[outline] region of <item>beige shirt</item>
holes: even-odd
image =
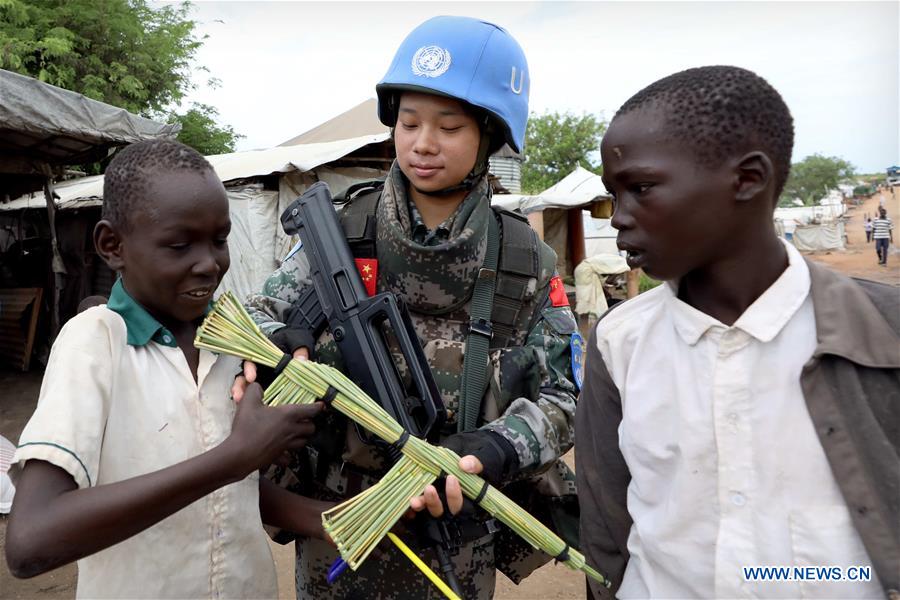
[[[20,463],[34,458],[47,461],[69,472],[80,488],[108,484],[162,469],[200,454],[218,445],[229,435],[235,408],[228,392],[239,361],[201,350],[196,384],[180,348],[146,339],[143,345],[129,345],[124,317],[104,306],[92,308],[68,321],[54,344],[44,378],[37,410],[24,430],[14,460]],[[215,491],[141,533],[110,548],[78,561],[78,598],[271,598],[277,595],[274,565],[259,513],[258,473]],[[164,329],[156,333],[160,340],[173,342]]]
[[[745,581],[743,566],[871,566],[811,423],[800,384],[800,373],[817,344],[808,268],[799,253],[788,244],[789,268],[730,328],[677,299],[677,286],[666,284],[642,295],[609,314],[598,326],[598,346],[612,379],[620,393],[623,414],[618,443],[632,477],[627,493],[627,508],[634,521],[627,541],[630,557],[618,595],[622,598],[749,597],[875,597],[883,595],[873,570],[869,582],[796,581]]]

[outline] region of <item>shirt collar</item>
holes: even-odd
[[[175,336],[161,324],[125,290],[121,279],[117,279],[111,291],[107,304],[107,308],[119,314],[125,322],[127,333],[127,344],[134,346],[145,346],[152,340],[162,345],[173,347],[177,347]]]
[[[411,223],[411,239],[424,246],[440,245],[448,240],[451,234],[451,228],[458,209],[446,220],[440,224],[433,230],[429,230],[415,204],[415,202],[410,199],[408,203]]]
[[[732,326],[741,330],[762,342],[768,342],[775,338],[794,315],[809,295],[810,287],[810,279],[809,268],[798,251],[790,244],[783,240],[788,258],[788,266],[770,287],[748,307]],[[669,305],[676,330],[685,342],[690,345],[695,345],[706,332],[715,327],[728,329],[723,323],[684,302],[677,297],[678,281],[665,283]]]

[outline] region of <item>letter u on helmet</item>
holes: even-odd
[[[505,141],[517,152],[522,152],[528,114],[529,74],[525,55],[518,43],[506,30],[494,24],[468,17],[439,16],[428,20],[413,30],[401,44],[385,76],[376,86],[379,117],[382,123],[392,128],[397,123],[400,91],[413,91],[442,95],[463,101],[487,112],[498,129],[491,139],[491,152],[497,151]]]

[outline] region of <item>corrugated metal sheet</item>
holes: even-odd
[[[489,171],[500,179],[503,186],[513,194],[517,194],[521,192],[521,162],[519,159],[510,157],[500,157],[495,155],[489,158]]]

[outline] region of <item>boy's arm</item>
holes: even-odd
[[[266,477],[260,477],[260,511],[263,523],[270,526],[299,535],[324,539],[329,539],[324,530],[321,519],[321,513],[335,506],[335,502],[320,501],[296,494],[281,487]]]
[[[268,408],[262,405],[260,386],[251,386],[236,412],[232,433],[218,446],[196,457],[155,472],[114,483],[80,489],[71,475],[63,469],[43,460],[27,460],[19,482],[6,537],[6,557],[11,572],[18,577],[31,577],[107,548],[144,530],[207,494],[225,485],[242,479],[255,470],[270,463],[287,449],[302,447],[313,431],[312,417],[322,409],[321,402],[312,405]]]
[[[575,442],[576,480],[580,509],[580,532],[581,548],[589,564],[612,580],[611,591],[588,579],[588,591],[591,598],[611,598],[620,585],[628,559],[627,540],[632,522],[626,506],[627,488],[631,477],[619,447],[618,429],[622,420],[622,408],[619,390],[610,376],[597,344],[597,327],[587,346],[584,387],[579,398],[575,424],[578,434]]]

